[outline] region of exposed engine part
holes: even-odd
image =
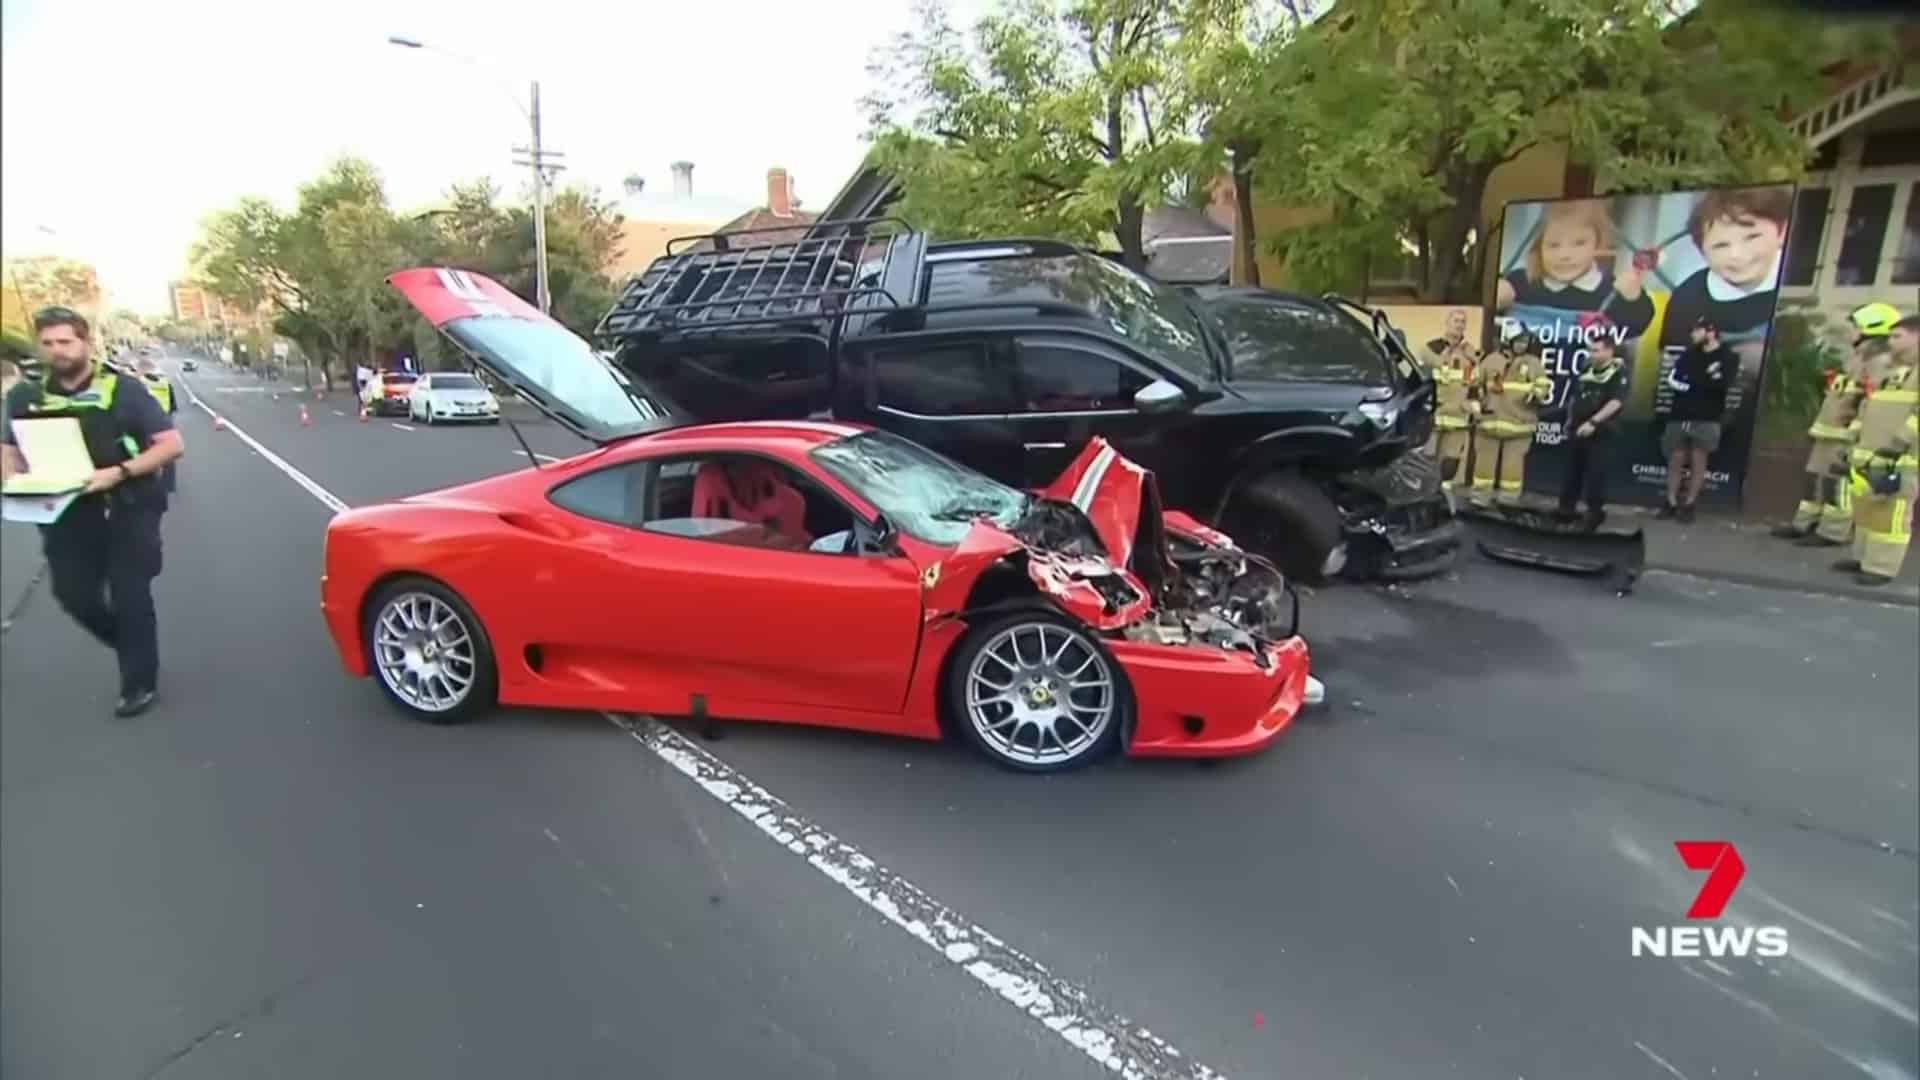
[[[1041,498],[1033,501],[1027,512],[1010,530],[1019,539],[1032,547],[1062,555],[1076,557],[1104,557],[1107,552],[1085,516],[1072,504]]]

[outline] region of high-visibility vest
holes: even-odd
[[[76,392],[55,392],[50,385],[51,373],[34,382],[34,391],[25,404],[24,419],[71,418],[78,422],[92,462],[96,468],[108,468],[130,460],[144,449],[134,434],[126,429],[111,410],[120,378],[103,365],[96,365],[89,383]],[[141,476],[125,481],[117,490],[131,494],[143,491],[156,480],[154,476]]]
[[[1478,357],[1477,350],[1467,343],[1451,344],[1441,338],[1428,343],[1426,360],[1436,384],[1434,421],[1437,428],[1444,430],[1458,430],[1470,427],[1472,415],[1470,403],[1474,364]]]

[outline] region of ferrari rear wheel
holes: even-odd
[[[1023,772],[1056,772],[1080,767],[1113,749],[1129,719],[1133,701],[1123,673],[1095,636],[1082,627],[1048,611],[1033,609],[1014,612],[976,627],[961,644],[948,673],[947,695],[956,725],[974,747],[1001,766]]]
[[[435,581],[418,577],[398,580],[386,587],[369,607],[367,634],[369,665],[386,695],[410,714],[432,723],[449,724],[464,721],[493,703],[497,685],[494,658],[485,631],[471,609],[456,593]]]

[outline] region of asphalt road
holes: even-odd
[[[1215,765],[1121,761],[1061,778],[1026,778],[991,769],[960,748],[813,730],[728,724],[718,740],[600,716],[511,711],[460,729],[411,724],[339,668],[316,611],[324,503],[240,438],[183,404],[189,453],[166,529],[162,707],[133,723],[111,719],[112,665],[32,584],[37,538],[13,525],[1,530],[0,600],[18,613],[0,647],[0,1074],[23,1077],[1093,1077],[1115,1033],[1143,1052],[1139,1074],[1250,1077],[1912,1077],[1920,1073],[1919,616],[1911,609],[1650,574],[1630,600],[1594,594],[1584,583],[1484,564],[1410,589],[1335,589],[1309,598],[1303,618],[1332,707],[1257,758]],[[290,389],[204,368],[188,382],[237,429],[344,504],[384,500],[527,465],[506,428],[436,429],[356,417],[348,394],[297,402]],[[1720,926],[1785,926],[1790,955],[1778,960],[1632,958],[1630,928],[1678,925],[1703,876],[1680,865],[1673,841],[1731,840],[1748,870]],[[580,445],[549,424],[524,427],[535,453],[560,456]]]

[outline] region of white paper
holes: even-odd
[[[7,494],[49,495],[76,490],[84,485],[95,470],[78,421],[70,417],[23,419],[12,420],[11,428],[16,447],[27,463],[26,472],[9,477],[4,489]]]
[[[0,499],[0,515],[6,521],[39,525],[50,524],[58,520],[67,509],[79,496],[79,491],[53,495],[8,495]]]

